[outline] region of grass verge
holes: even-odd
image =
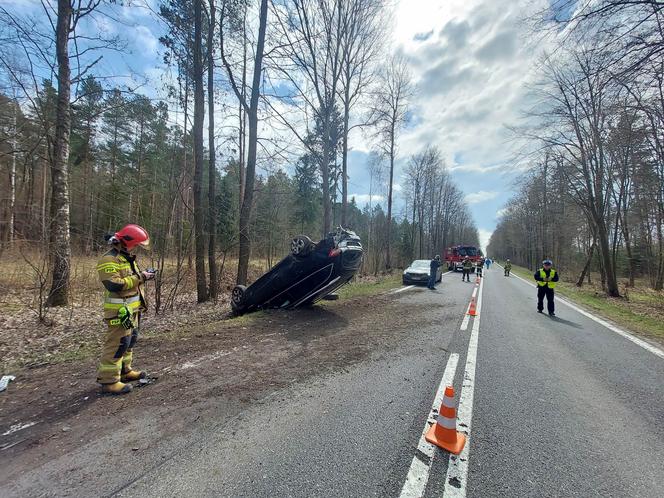
[[[401,273],[396,273],[392,274],[375,277],[365,277],[341,287],[337,292],[341,300],[376,295],[396,287],[401,287]],[[330,301],[321,301],[321,303],[330,303]]]
[[[599,286],[586,284],[582,287],[577,287],[574,282],[560,281],[556,287],[556,293],[564,297],[601,317],[605,318],[634,333],[653,340],[664,346],[664,293],[639,286],[629,288],[623,292],[625,297],[619,298],[608,297]],[[527,269],[513,265],[512,272],[528,281],[534,282],[533,273]]]

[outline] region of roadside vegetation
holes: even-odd
[[[92,257],[76,256],[72,258],[72,273],[76,284],[71,286],[70,303],[67,307],[46,307],[40,297],[40,281],[24,259],[37,258],[36,254],[16,254],[0,260],[0,286],[7,290],[0,299],[3,312],[0,316],[0,371],[16,373],[17,369],[35,367],[72,361],[86,361],[98,356],[105,331],[101,318],[100,302],[102,294],[95,269],[96,259]],[[141,326],[141,337],[145,340],[172,341],[182,337],[200,334],[213,334],[221,330],[236,329],[240,333],[265,317],[264,311],[235,317],[230,314],[229,295],[235,283],[237,260],[226,262],[219,274],[219,292],[217,301],[196,305],[195,268],[185,268],[177,285],[178,291],[173,297],[163,301],[158,310],[155,301],[155,285],[149,284],[148,291],[150,310]],[[340,301],[322,301],[321,305],[335,307],[355,298],[362,298],[383,293],[400,285],[400,273],[388,273],[360,276],[339,291]],[[249,279],[254,280],[268,268],[266,260],[251,260],[249,267]],[[176,282],[168,280],[162,284],[170,289]],[[169,260],[166,265],[176,265],[175,261]]]
[[[575,282],[563,273],[563,277],[556,287],[556,293],[566,298],[585,309],[622,327],[636,334],[664,345],[664,292],[651,289],[646,280],[637,280],[634,286],[629,286],[624,282],[619,282],[622,297],[618,298],[608,296],[603,290],[597,274],[591,275],[591,284],[585,283],[582,287],[578,287]],[[533,272],[523,267],[512,265],[512,272],[530,282],[534,283]]]

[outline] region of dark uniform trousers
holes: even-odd
[[[538,286],[537,293],[538,301],[537,308],[539,311],[543,311],[543,302],[545,295],[547,300],[547,309],[548,313],[554,313],[554,289],[548,287],[549,286]]]

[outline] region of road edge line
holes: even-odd
[[[436,392],[428,418],[419,440],[417,449],[425,455],[429,457],[429,462],[423,462],[416,454],[413,458],[405,481],[401,491],[400,498],[418,498],[424,495],[435,451],[435,447],[426,441],[424,437],[430,426],[435,420],[433,410],[438,410],[442,401],[445,388],[448,384],[452,386],[458,363],[459,357],[458,353],[452,353],[449,357],[443,376]]]
[[[605,320],[594,315],[584,310],[564,297],[557,297],[557,300],[590,319],[596,322],[617,334],[659,357],[664,359],[664,350],[657,347],[610,323]],[[515,277],[528,285],[532,287],[536,287],[536,285],[515,274],[514,275]]]

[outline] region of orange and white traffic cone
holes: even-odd
[[[471,302],[469,307],[468,314],[471,316],[476,316],[477,314],[475,300],[475,298],[471,298]]]
[[[462,450],[466,442],[466,438],[464,434],[456,430],[456,410],[454,402],[454,388],[451,386],[447,386],[435,424],[431,426],[425,435],[426,441],[452,453],[458,455]]]

